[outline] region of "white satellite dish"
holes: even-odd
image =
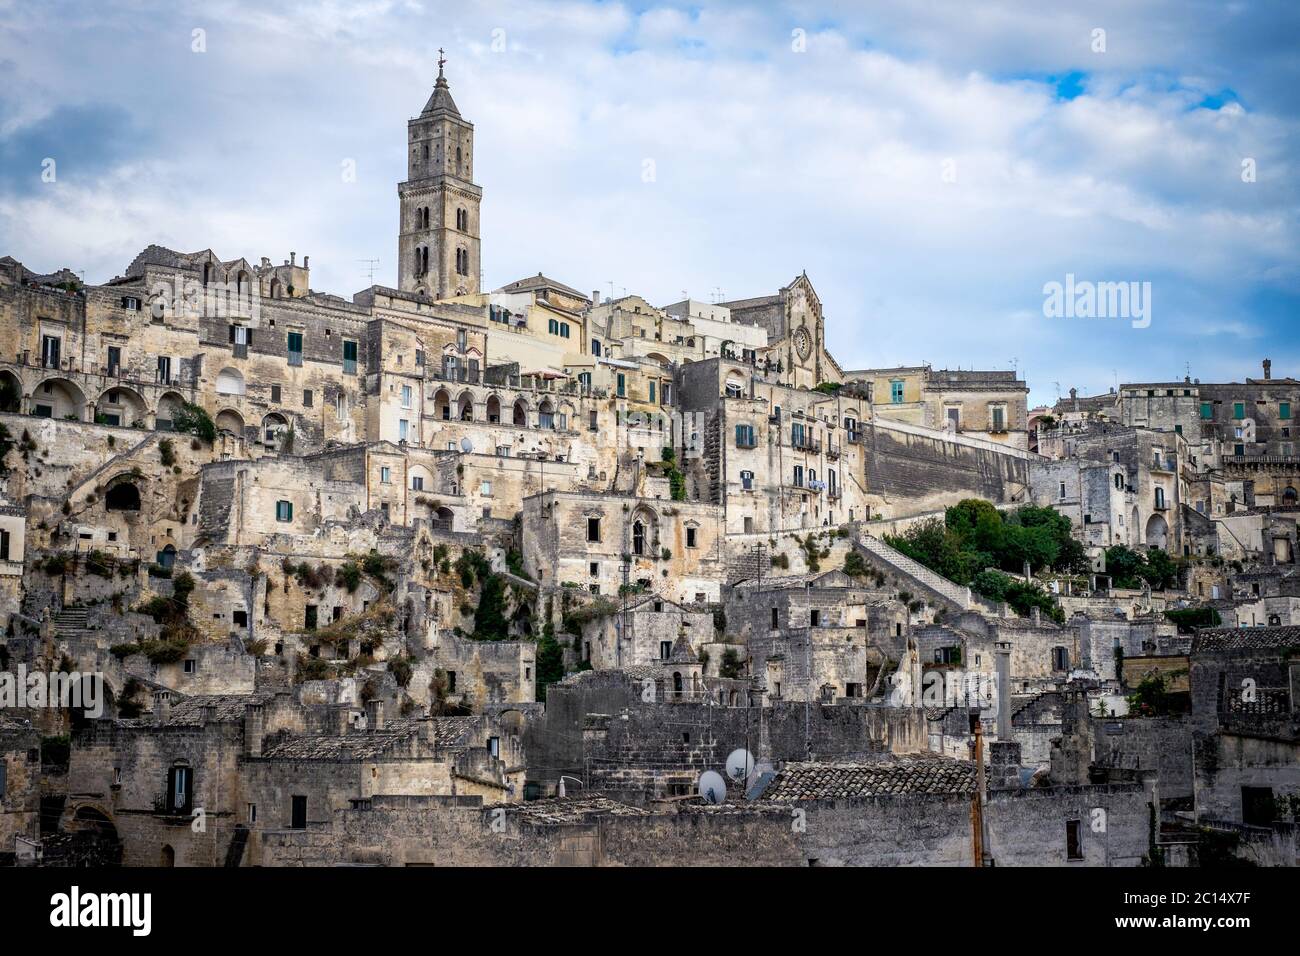
[[[464,453],[472,453],[473,447],[472,441],[467,437],[463,437],[460,442],[460,447]]]
[[[724,803],[726,799],[727,791],[726,783],[721,774],[714,771],[705,771],[700,777],[698,783],[698,793],[709,804],[716,805]]]
[[[744,748],[740,748],[731,752],[726,761],[726,774],[732,781],[741,781],[747,779],[753,772],[755,764],[753,756]]]

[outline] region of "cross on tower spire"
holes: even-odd
[[[445,52],[442,47],[438,49],[439,54],[438,63],[438,78],[441,79],[444,77],[444,73],[443,69],[446,61],[445,58]]]

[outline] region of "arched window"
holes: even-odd
[[[456,166],[456,171],[459,172],[461,167],[462,157],[462,151],[459,145],[456,148],[456,160],[455,158]]]
[[[641,521],[638,520],[634,522],[632,530],[632,539],[633,553],[639,556],[644,554],[645,550],[645,528]]]
[[[278,279],[272,279],[270,286],[270,294],[271,298],[279,298],[280,296],[281,285]]]
[[[1114,485],[1117,490],[1123,490],[1124,482],[1123,475],[1117,473],[1114,478]]]

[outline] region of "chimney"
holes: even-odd
[[[308,270],[309,264],[309,256],[304,256],[303,268]]]
[[[154,723],[158,725],[162,725],[167,723],[170,717],[171,711],[171,704],[170,691],[164,690],[160,690],[153,693],[153,709]]]
[[[377,699],[373,699],[366,702],[367,726],[369,730],[376,731],[382,730],[384,726],[383,704],[382,700]]]
[[[291,250],[290,257],[290,264],[292,265],[296,264],[296,253]]]
[[[245,705],[244,730],[244,751],[246,757],[260,757],[262,753],[265,719],[263,705],[259,703],[250,703]]]
[[[1263,373],[1263,377],[1266,381],[1271,379],[1271,360],[1266,358],[1262,361]]]
[[[600,305],[600,290],[598,289],[592,291],[592,300],[593,306]]]
[[[1012,741],[1011,704],[1011,684],[1010,665],[1011,643],[1002,641],[995,644],[995,663],[997,682],[997,736],[1000,741]]]

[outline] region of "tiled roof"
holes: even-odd
[[[762,794],[761,800],[783,802],[885,795],[927,793],[936,794],[971,793],[975,788],[975,766],[973,762],[930,756],[917,756],[854,764],[832,763],[789,763],[782,768],[773,782]]]
[[[413,732],[402,732],[390,733],[386,731],[372,732],[360,731],[341,735],[287,735],[267,743],[263,751],[263,757],[274,759],[305,760],[359,760],[377,758],[386,754],[394,745],[407,742],[413,736]]]
[[[530,822],[542,824],[582,823],[592,816],[602,815],[625,816],[651,816],[651,811],[632,806],[601,796],[580,796],[575,798],[557,798],[531,801],[511,807],[511,812]]]
[[[1203,629],[1196,633],[1193,643],[1193,654],[1226,650],[1269,650],[1300,646],[1300,627],[1293,626],[1275,627],[1231,628]]]
[[[211,706],[216,707],[216,721],[221,722],[232,722],[244,719],[246,704],[264,704],[271,700],[274,695],[267,693],[247,694],[198,695],[173,701],[167,726],[199,726],[202,722],[201,712],[204,707]],[[152,716],[146,716],[134,722],[146,725],[153,722]]]
[[[588,296],[571,287],[545,276],[540,272],[535,276],[531,276],[516,280],[502,287],[498,291],[505,293],[535,291],[543,289],[552,289],[575,298],[584,299],[590,299]]]

